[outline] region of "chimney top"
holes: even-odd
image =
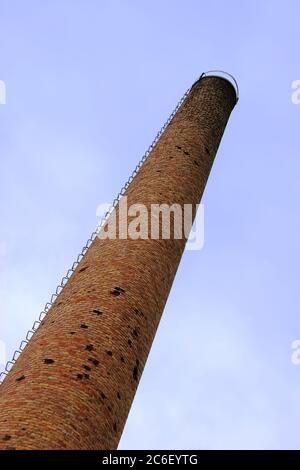
[[[203,72],[200,77],[196,80],[192,86],[193,86],[197,83],[202,79],[206,77],[216,77],[225,80],[233,87],[236,98],[236,103],[238,102],[239,98],[239,88],[236,80],[233,75],[230,74],[224,71],[218,70],[210,70],[212,71]]]

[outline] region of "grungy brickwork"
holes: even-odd
[[[185,240],[139,240],[126,239],[104,240],[97,238],[92,245],[0,388],[0,449],[112,449],[117,447],[129,411],[185,245]],[[187,98],[161,137],[158,143],[127,190],[128,204],[141,203],[149,207],[151,203],[199,203],[227,121],[236,101],[234,87],[224,78],[209,76],[196,82]]]

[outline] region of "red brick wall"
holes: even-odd
[[[96,238],[82,261],[0,388],[0,448],[33,449],[112,449],[117,446],[129,411],[184,248],[185,240],[100,240]],[[224,129],[235,102],[235,90],[226,80],[216,77],[205,77],[196,83],[182,106],[160,139],[127,191],[128,205],[138,202],[148,206],[152,203],[199,203]]]

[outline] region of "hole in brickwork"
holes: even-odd
[[[78,373],[76,377],[77,377],[78,380],[82,380],[89,379],[89,374],[83,373],[85,374]]]
[[[128,340],[128,343],[130,347],[132,346],[132,342],[129,338]]]
[[[103,312],[101,310],[95,309],[94,308],[93,313],[95,313],[97,315],[101,315]]]
[[[112,292],[111,290],[111,294],[115,296],[119,296],[121,293],[119,291],[113,290]]]
[[[113,427],[114,431],[117,432],[117,426],[116,422],[114,422]]]
[[[120,359],[122,363],[125,363],[125,360],[123,356],[122,355]]]
[[[45,364],[53,364],[55,361],[54,360],[49,358],[45,358],[44,361]]]
[[[20,377],[15,380],[17,381],[21,381],[25,379],[25,376],[23,375],[21,376]]]
[[[136,382],[138,379],[138,368],[136,365],[133,369],[133,378]]]
[[[194,159],[194,164],[198,166],[199,166],[199,163],[195,160]]]
[[[93,358],[88,358],[88,361],[92,363],[96,366],[98,366],[99,365],[99,361],[97,359]]]
[[[112,351],[106,351],[106,354],[110,356],[114,355],[113,354]]]
[[[87,266],[82,268],[79,270],[79,273],[84,272],[88,267]]]
[[[107,397],[102,391],[101,394],[100,394],[102,399],[107,399]]]
[[[190,155],[188,151],[186,151],[180,146],[176,146],[177,149],[182,151],[186,156],[189,156]]]
[[[139,361],[140,360],[136,359],[136,364],[134,368],[133,369],[133,379],[137,381],[138,379],[138,375]]]
[[[111,292],[112,295],[117,296],[122,295],[120,294],[125,293],[125,290],[120,287],[116,286]]]
[[[208,155],[210,155],[210,152],[208,148],[206,147],[205,146],[205,150]]]
[[[71,336],[72,335],[76,333],[73,331],[70,332]]]
[[[80,326],[82,329],[86,329],[89,327],[85,324],[81,324]]]
[[[7,434],[2,438],[3,441],[7,441],[11,439],[11,436]]]
[[[87,365],[83,365],[83,368],[88,371],[91,371],[91,367]]]
[[[121,400],[121,396],[119,392],[117,394],[118,399]]]
[[[87,344],[85,348],[85,349],[89,351],[93,351],[94,350],[94,346],[91,344]]]

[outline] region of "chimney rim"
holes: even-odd
[[[206,77],[215,77],[220,78],[227,81],[234,89],[235,94],[236,98],[236,103],[238,102],[239,98],[239,87],[237,81],[233,75],[225,71],[221,70],[210,70],[202,73],[198,79],[194,82],[193,86],[202,79]]]

